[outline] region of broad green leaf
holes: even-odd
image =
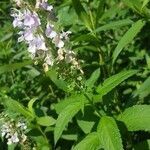
[[[93,88],[95,83],[98,79],[100,75],[100,69],[99,68],[95,70],[90,77],[85,83],[85,85],[88,89],[92,89]]]
[[[100,143],[100,140],[97,132],[93,132],[89,134],[84,138],[84,139],[73,148],[73,150],[95,150],[99,147]]]
[[[97,130],[97,131],[99,135],[102,146],[104,149],[105,150],[123,150],[123,147],[121,137],[119,130],[115,121],[112,117],[105,116],[103,117],[102,117],[98,125]]]
[[[19,63],[9,64],[1,66],[0,67],[0,74],[7,72],[9,72],[13,70],[19,69],[28,65],[32,64],[32,61],[26,61]]]
[[[135,106],[128,108],[121,114],[118,116],[118,120],[122,121],[127,127],[129,131],[134,131],[143,130],[150,131],[150,105],[135,105]]]
[[[60,101],[59,103],[55,104],[54,105],[54,109],[55,109],[57,114],[58,114],[70,104],[75,102],[86,101],[86,99],[84,95],[82,94],[76,94],[74,95],[69,96],[71,97],[66,97],[65,99]]]
[[[68,91],[67,83],[62,79],[58,79],[57,76],[57,74],[55,70],[51,70],[46,73],[47,75],[58,88],[66,92]]]
[[[56,122],[57,121],[53,118],[49,116],[45,116],[43,117],[38,117],[37,119],[37,123],[42,126],[50,126],[55,124]]]
[[[62,133],[68,123],[77,113],[82,107],[82,102],[80,101],[81,102],[76,102],[72,103],[63,109],[59,115],[57,120],[56,121],[56,125],[54,129],[54,138],[55,144],[56,144]]]
[[[101,96],[101,97],[105,95],[117,86],[122,82],[128,78],[132,76],[137,73],[137,70],[130,70],[126,71],[123,71],[119,73],[112,76],[105,80],[102,86],[100,85],[98,86],[97,91]]]
[[[94,32],[99,32],[103,31],[108,30],[119,28],[123,26],[129,25],[133,23],[133,21],[129,19],[124,19],[122,20],[117,21],[113,21],[109,23],[107,23],[107,24],[97,28]]]
[[[127,46],[131,41],[132,43],[132,41],[135,37],[140,31],[144,25],[145,23],[144,21],[140,20],[138,20],[138,21],[134,23],[130,29],[126,32],[119,42],[113,53],[113,62],[112,60],[113,64],[114,64],[118,56],[125,46]]]
[[[150,93],[150,77],[148,77],[140,87],[136,92],[135,90],[134,96],[135,96],[139,95],[141,99],[142,98],[143,98],[149,95]]]

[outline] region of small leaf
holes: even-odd
[[[45,117],[41,117],[37,118],[37,123],[42,126],[51,126],[55,124],[56,122],[57,121],[53,118],[49,116],[43,116]]]
[[[89,134],[88,134],[84,139],[73,148],[73,150],[95,150],[99,147],[100,143],[99,137],[98,134],[99,133],[93,132]]]
[[[106,116],[102,117],[97,128],[97,131],[99,135],[102,146],[105,150],[123,150],[123,147],[120,132],[119,134],[119,130],[115,121],[112,117],[111,117]]]
[[[92,74],[90,78],[85,82],[85,86],[89,89],[92,89],[93,88],[95,83],[98,79],[100,75],[100,69],[99,68],[95,70]]]
[[[65,127],[68,123],[77,113],[82,107],[82,102],[76,102],[72,103],[63,109],[59,115],[57,121],[56,120],[56,125],[54,129],[54,138],[55,144],[56,144],[62,133],[65,128]]]
[[[33,106],[34,102],[38,99],[36,98],[31,99],[28,103],[28,108],[30,112],[34,115],[34,111]]]
[[[55,70],[51,70],[47,72],[47,76],[50,77],[50,78],[55,85],[60,89],[66,92],[68,91],[67,83],[62,79],[58,79],[57,76],[57,74]]]
[[[82,130],[85,134],[87,134],[91,132],[95,124],[99,119],[100,118],[95,115],[95,111],[90,107],[92,106],[85,106],[84,109],[84,114],[81,112],[78,113],[76,117],[78,125]]]
[[[143,130],[150,131],[150,105],[135,105],[135,106],[128,108],[121,114],[118,116],[118,120],[122,121],[123,122],[124,122],[127,127],[129,131],[134,131]]]
[[[150,77],[148,77],[140,87],[137,91],[134,92],[134,96],[135,96],[139,95],[141,99],[142,98],[143,98],[149,95],[150,93]]]
[[[101,97],[105,95],[117,86],[122,82],[133,75],[137,73],[137,70],[129,70],[127,71],[123,71],[117,74],[116,74],[105,80],[102,86],[100,85],[98,86],[97,91],[101,96]]]
[[[138,20],[138,21],[134,23],[130,29],[126,32],[119,42],[113,53],[113,65],[116,60],[118,56],[125,46],[129,44],[135,37],[140,31],[144,25],[145,23],[144,21],[140,20]]]

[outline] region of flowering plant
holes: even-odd
[[[0,12],[0,50],[0,77],[0,149],[48,150],[128,150],[149,149],[150,113],[149,97],[150,93],[149,89],[150,83],[149,75],[150,73],[150,62],[149,45],[147,41],[149,40],[149,23],[150,13],[149,2],[146,0],[124,0],[120,1],[114,0],[23,0],[11,0],[11,2],[2,0]]]

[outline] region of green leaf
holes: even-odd
[[[89,31],[92,31],[91,25],[92,27],[91,23],[90,18],[86,12],[80,1],[81,0],[72,0],[72,3],[75,10],[79,18],[82,20]]]
[[[95,111],[93,110],[91,106],[85,106],[84,109],[84,114],[81,112],[78,113],[76,117],[78,125],[82,130],[85,134],[87,134],[91,132],[95,124],[99,119],[100,118],[95,115]]]
[[[122,20],[117,21],[113,21],[109,23],[107,23],[107,24],[100,27],[95,30],[94,32],[99,32],[109,30],[114,29],[118,28],[117,29],[123,26],[129,25],[133,23],[133,21],[129,19],[124,19]]]
[[[32,118],[33,116],[22,104],[8,97],[7,96],[4,100],[4,104],[7,108],[8,106],[8,109],[13,111],[19,113],[28,118]]]
[[[85,101],[86,101],[86,99],[84,95],[82,94],[74,94],[76,95],[71,95],[71,96],[66,98],[63,100],[62,100],[58,103],[53,105],[55,110],[56,110],[57,114],[58,114],[69,105],[72,103],[76,102]]]
[[[38,99],[36,98],[31,99],[28,103],[28,108],[30,112],[34,115],[35,114],[34,111],[33,106],[34,102]]]
[[[100,75],[100,69],[99,68],[95,70],[90,77],[85,83],[85,85],[88,89],[92,89],[93,88],[95,83],[98,79]]]
[[[57,122],[56,120],[56,125],[54,129],[54,138],[55,144],[56,144],[62,133],[68,123],[77,113],[82,107],[82,103],[81,101],[79,102],[75,102],[70,104],[62,110],[58,117]]]
[[[96,14],[96,25],[97,25],[99,20],[104,13],[105,8],[104,7],[105,1],[103,0],[99,0],[99,3]]]
[[[140,14],[141,16],[142,14],[142,4],[140,0],[131,0],[133,1],[129,0],[123,0],[123,1],[125,4],[136,12]]]
[[[132,43],[132,41],[135,37],[140,31],[144,25],[145,23],[144,21],[140,20],[138,20],[138,21],[134,23],[130,29],[126,32],[119,42],[113,53],[113,57],[112,55],[113,59],[113,61],[112,61],[113,63],[113,65],[116,60],[118,56],[125,46],[129,44],[131,41]]]
[[[133,150],[150,150],[150,140],[146,140],[146,141],[141,142],[135,145],[134,146]]]
[[[9,33],[5,35],[4,34],[3,38],[0,39],[0,42],[3,42],[11,38],[13,34],[14,33]]]
[[[19,63],[9,64],[1,66],[0,67],[0,74],[7,72],[9,72],[13,70],[19,69],[28,65],[32,64],[32,61],[23,61],[25,62]]]
[[[97,132],[99,133],[100,140],[103,148],[106,150],[123,150],[123,147],[121,137],[119,130],[115,121],[112,117],[105,116],[103,117],[102,117],[99,123],[97,128]]]
[[[62,79],[58,79],[57,76],[57,74],[55,70],[51,70],[46,73],[47,75],[58,88],[66,92],[68,91],[67,83]]]
[[[127,127],[129,131],[134,131],[143,130],[150,131],[150,105],[135,105],[135,106],[128,108],[121,114],[118,116],[118,120],[122,121]]]
[[[141,99],[142,98],[143,98],[149,95],[150,93],[150,77],[148,77],[140,87],[137,91],[134,92],[134,96],[135,96],[139,95]]]
[[[117,86],[122,82],[128,78],[132,76],[137,73],[137,70],[130,70],[126,71],[123,71],[119,73],[112,76],[105,80],[102,86],[100,85],[98,86],[97,91],[101,96],[101,97],[105,95]]]
[[[99,147],[100,143],[99,137],[98,134],[99,133],[93,132],[89,134],[88,134],[84,139],[73,148],[73,150],[95,150]]]
[[[149,2],[149,0],[143,0],[142,8],[144,8]]]
[[[51,126],[55,124],[56,122],[57,121],[53,118],[49,116],[43,116],[45,117],[41,117],[37,118],[37,123],[42,126]]]

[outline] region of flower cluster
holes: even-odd
[[[24,123],[26,122],[20,121],[17,122],[11,119],[12,120],[8,119],[10,120],[5,121],[7,120],[4,120],[4,124],[1,127],[1,136],[7,139],[7,144],[9,145],[14,143],[15,144],[20,143],[24,143],[26,141],[27,137],[25,134],[24,134],[27,128],[27,125]]]
[[[66,46],[66,42],[68,44],[70,31],[65,32],[63,31],[59,32],[55,27],[54,24],[55,24],[53,20],[49,17],[48,16],[45,22],[46,22],[46,24],[42,22],[38,14],[38,9],[45,11],[45,13],[51,14],[53,11],[53,6],[48,4],[47,0],[36,0],[36,3],[34,9],[31,9],[31,6],[26,4],[27,5],[23,5],[24,2],[20,0],[19,1],[13,0],[21,7],[18,9],[12,9],[12,11],[11,16],[14,17],[13,25],[15,29],[16,27],[20,29],[19,35],[18,42],[20,42],[24,41],[28,46],[28,51],[31,55],[31,58],[35,59],[36,57],[41,58],[41,55],[44,62],[43,66],[53,66],[55,62],[55,64],[59,63],[64,60],[66,63],[70,63],[74,65],[72,66],[80,70],[81,70],[79,65],[75,57],[75,53]]]

